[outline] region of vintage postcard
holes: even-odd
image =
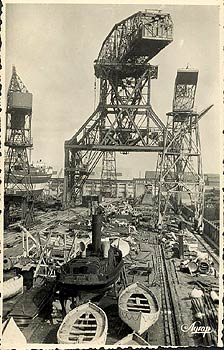
[[[21,1],[4,1],[2,11],[2,78],[1,121],[2,157],[1,170],[2,250],[1,291],[2,304],[1,349],[44,349],[137,348],[215,346],[222,347],[223,290],[222,277],[223,226],[222,207],[222,147],[223,111],[222,101],[223,69],[223,5],[221,1],[125,1]]]

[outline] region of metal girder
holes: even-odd
[[[167,209],[172,208],[175,212],[180,212],[183,204],[193,205],[195,209],[195,220],[197,220],[198,228],[202,223],[204,203],[204,181],[202,167],[201,150],[198,119],[210,109],[210,107],[198,114],[193,111],[198,75],[198,71],[191,71],[187,70],[178,70],[175,85],[173,105],[173,111],[167,114],[167,125],[163,152],[159,153],[157,164],[156,186],[158,213],[157,220],[160,225],[166,216]]]
[[[70,150],[72,150],[70,149],[76,150],[103,151],[108,152],[112,151],[123,152],[159,152],[163,150],[163,147],[159,146],[134,146],[114,145],[67,145],[64,147]]]
[[[101,80],[100,102],[95,112],[73,137],[71,140],[65,142],[65,175],[68,179],[67,186],[67,192],[73,192],[72,197],[76,197],[86,179],[90,174],[93,168],[93,164],[96,165],[102,155],[102,152],[114,151],[125,152],[160,152],[163,148],[163,142],[165,129],[165,125],[161,122],[159,118],[152,109],[149,99],[150,95],[150,86],[151,76],[150,65],[140,78],[122,78],[117,82],[109,78]]]
[[[82,193],[82,186],[102,156],[104,152],[157,152],[163,149],[165,126],[153,110],[150,103],[150,96],[151,80],[157,78],[159,67],[151,65],[147,62],[172,41],[172,23],[170,15],[154,11],[152,12],[139,12],[114,26],[112,30],[104,41],[98,57],[94,65],[96,77],[100,78],[100,94],[98,106],[94,112],[69,141],[65,141],[65,185],[64,200],[65,206],[74,203],[78,195]]]
[[[117,194],[117,181],[116,160],[116,153],[113,151],[103,152],[102,166],[101,179],[101,192],[102,196],[104,196],[108,198],[116,198]]]
[[[198,71],[196,70],[191,70],[189,69],[187,70],[182,69],[177,71],[177,74],[175,82],[175,89],[173,103],[173,112],[179,112],[176,117],[182,117],[181,112],[188,112],[193,111],[195,96],[197,84],[198,76]]]
[[[18,75],[17,75],[15,67],[13,65],[12,76],[8,90],[7,99],[6,122],[5,146],[8,147],[7,150],[4,169],[5,173],[5,198],[6,208],[9,212],[10,207],[16,203],[23,206],[22,215],[22,219],[27,226],[32,221],[33,211],[33,188],[31,179],[30,168],[27,151],[28,148],[32,147],[31,128],[32,106],[32,94],[30,94]]]
[[[28,91],[26,87],[17,73],[16,70],[15,66],[13,66],[12,69],[12,75],[10,81],[10,82],[8,90],[8,95],[11,92],[15,92],[28,93]]]
[[[106,38],[103,43],[97,59],[95,62],[95,73],[97,77],[105,77],[102,68],[107,66],[110,70],[111,74],[116,71],[123,75],[123,68],[121,63],[131,63],[126,66],[126,76],[131,76],[133,77],[138,70],[138,64],[146,63],[162,50],[165,46],[172,42],[172,34],[173,26],[171,18],[169,14],[162,13],[159,11],[148,11],[142,12],[140,11],[116,24]]]

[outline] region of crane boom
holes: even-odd
[[[103,68],[109,67],[111,71],[118,71],[119,63],[121,72],[123,69],[122,64],[130,65],[130,69],[133,75],[133,64],[138,65],[144,65],[162,50],[167,45],[173,41],[172,36],[173,26],[171,18],[169,14],[161,13],[157,11],[144,12],[140,11],[116,24],[106,38],[103,43],[97,59],[95,61],[95,75],[102,78]],[[130,74],[128,69],[127,76]]]

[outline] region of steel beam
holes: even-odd
[[[82,150],[103,151],[107,152],[108,151],[127,152],[159,152],[163,151],[163,147],[155,146],[130,146],[120,145],[122,146],[116,145],[78,145],[72,144],[74,145],[65,145],[65,148],[69,149],[78,150]]]

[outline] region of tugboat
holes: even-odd
[[[89,293],[89,294],[101,294],[117,281],[123,268],[122,252],[118,248],[111,245],[110,244],[109,240],[101,241],[102,215],[98,210],[98,213],[92,215],[92,243],[82,247],[80,254],[63,265],[57,273],[56,281],[60,296],[60,300],[63,306],[63,301],[70,297],[78,299],[81,294]]]

